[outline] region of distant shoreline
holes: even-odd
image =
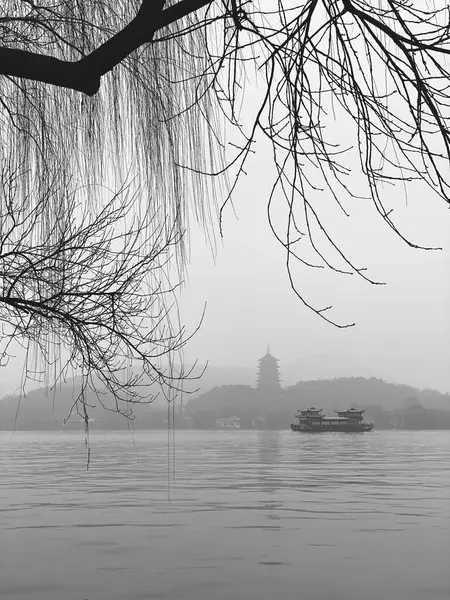
[[[227,429],[211,427],[198,428],[186,427],[179,427],[175,425],[175,431],[185,431],[196,432],[213,431],[231,433],[247,432],[251,431],[258,432],[290,432],[289,427],[283,428],[247,428]],[[20,433],[41,432],[56,433],[79,432],[85,432],[84,426],[80,424],[80,427],[75,426],[60,428],[22,428],[0,429],[0,433]],[[111,428],[97,427],[94,425],[89,425],[90,432],[118,433],[132,431],[132,432],[145,431],[167,431],[169,427],[140,427],[135,425],[129,428],[125,426],[121,428]],[[369,434],[378,431],[395,431],[402,432],[406,431],[410,432],[419,431],[450,431],[450,427],[434,428],[382,427],[375,426],[373,432],[365,432]],[[326,433],[348,435],[348,432],[323,432]]]

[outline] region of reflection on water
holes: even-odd
[[[281,464],[280,457],[280,432],[268,431],[259,431],[257,434],[257,447],[258,451],[257,462],[258,486],[261,491],[261,499],[258,503],[258,508],[265,517],[272,521],[271,530],[281,530],[280,515],[280,508],[282,508],[282,503],[277,498],[277,492],[283,485],[282,475],[277,471]],[[268,564],[263,562],[259,564]]]
[[[374,432],[367,434],[328,434],[313,436],[271,431],[177,432],[175,462],[170,459],[166,432],[139,432],[135,435],[92,432],[92,464],[87,472],[83,433],[0,433],[0,600],[228,600],[294,599],[306,600],[449,600],[450,588],[450,434],[446,432]]]

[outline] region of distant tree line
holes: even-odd
[[[123,419],[114,411],[114,397],[103,397],[102,402],[109,409],[103,411],[92,391],[87,397],[93,427],[101,429],[151,428],[166,428],[169,424],[179,428],[215,429],[217,418],[235,416],[241,418],[241,428],[253,428],[256,419],[258,428],[281,430],[288,429],[297,408],[314,405],[329,413],[336,409],[351,406],[367,408],[365,418],[375,421],[377,429],[397,428],[414,429],[450,429],[450,396],[433,390],[418,390],[409,386],[390,384],[379,379],[349,378],[300,382],[294,386],[276,391],[262,391],[248,385],[227,385],[216,387],[188,400],[183,411],[169,409],[161,405],[136,405],[134,420]],[[0,430],[21,429],[44,429],[79,428],[83,426],[81,417],[73,409],[73,396],[77,389],[76,385],[63,387],[54,398],[42,388],[31,392],[27,398],[12,396],[0,400]]]
[[[187,412],[193,422],[193,427],[204,428],[214,428],[216,418],[235,415],[241,419],[241,427],[251,428],[254,420],[262,417],[258,426],[269,429],[287,429],[297,408],[312,406],[322,408],[327,412],[351,406],[367,409],[366,418],[375,421],[377,428],[437,429],[450,429],[450,395],[433,390],[419,390],[407,385],[392,384],[376,378],[366,379],[361,377],[299,382],[294,386],[274,392],[263,392],[249,386],[234,386],[230,385],[217,387],[187,402]]]

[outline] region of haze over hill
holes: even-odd
[[[352,377],[377,378],[396,383],[396,379],[389,374],[379,372],[356,357],[351,357],[328,352],[316,352],[304,356],[293,361],[281,364],[280,369],[281,383],[283,387],[291,386],[301,381],[332,379],[342,377]],[[225,385],[256,385],[257,360],[254,365],[241,367],[231,366],[219,366],[208,364],[204,373],[200,379],[187,382],[185,388],[193,391],[193,397],[206,392],[214,387]],[[203,367],[199,365],[194,369],[193,374],[201,373]]]
[[[242,404],[255,402],[265,409],[278,410],[294,410],[298,407],[316,406],[326,409],[343,408],[351,406],[363,407],[372,406],[378,406],[386,410],[390,410],[409,405],[421,405],[427,408],[450,410],[450,395],[441,393],[435,390],[420,390],[404,384],[392,384],[377,378],[351,378],[343,377],[334,379],[301,381],[296,384],[277,391],[261,390],[245,385],[226,385],[213,388],[209,391],[189,399],[186,406],[192,410],[214,410],[222,412],[227,410],[226,406],[238,407]]]
[[[227,412],[227,407],[236,406],[245,409],[245,402],[250,402],[256,411],[278,412],[285,421],[298,406],[315,405],[328,409],[344,406],[377,406],[384,410],[399,409],[408,399],[415,398],[419,404],[430,409],[450,409],[450,395],[431,390],[419,390],[409,385],[388,383],[379,378],[347,377],[298,381],[295,385],[287,385],[295,379],[295,365],[282,370],[282,398],[269,397],[262,400],[255,387],[256,370],[248,368],[218,368],[210,365],[199,380],[191,380],[183,387],[196,392],[183,395],[183,405],[189,412],[202,411]],[[62,427],[71,412],[78,389],[76,380],[72,380],[50,393],[45,387],[28,392],[27,397],[7,396],[0,400],[0,429],[53,429]],[[125,418],[101,407],[100,400],[108,407],[114,408],[113,400],[105,396],[95,398],[92,394],[87,397],[90,415],[100,428],[122,428],[127,425]],[[162,425],[166,418],[166,402],[161,398],[152,403],[133,407],[136,416],[135,425],[139,427]],[[81,426],[82,418],[74,412],[69,421],[69,425]],[[239,396],[244,389],[245,399]]]

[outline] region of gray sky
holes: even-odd
[[[225,235],[215,263],[200,234],[193,236],[191,261],[188,280],[182,301],[183,316],[192,327],[201,314],[203,303],[207,301],[207,310],[202,329],[190,343],[186,353],[188,361],[196,359],[218,366],[254,366],[270,342],[272,353],[279,358],[292,383],[292,379],[357,375],[381,377],[391,381],[450,391],[450,321],[448,309],[450,305],[450,228],[448,208],[416,183],[410,187],[407,207],[400,193],[394,189],[389,192],[401,230],[417,243],[443,246],[445,250],[437,252],[411,249],[397,238],[368,203],[354,203],[354,215],[345,227],[336,217],[337,240],[346,248],[359,267],[367,266],[369,276],[387,282],[385,286],[370,285],[359,278],[303,268],[297,271],[297,286],[315,305],[333,303],[334,318],[341,322],[357,322],[354,328],[342,330],[336,329],[305,308],[290,289],[284,265],[284,250],[274,239],[268,227],[265,210],[270,179],[268,165],[259,155],[253,162],[245,181],[235,199],[236,219],[230,206],[225,212]]]
[[[216,366],[243,366],[255,368],[257,359],[263,355],[268,343],[287,375],[283,383],[289,384],[302,379],[343,376],[375,376],[424,388],[428,387],[450,392],[450,272],[450,212],[447,205],[421,184],[415,181],[408,185],[406,200],[401,186],[384,188],[384,198],[393,211],[393,219],[403,234],[413,242],[425,246],[443,246],[443,251],[425,251],[412,249],[399,239],[382,220],[369,200],[347,199],[346,206],[352,216],[345,219],[327,193],[316,193],[313,200],[340,246],[359,267],[367,267],[370,278],[387,283],[383,286],[370,285],[357,276],[338,275],[329,271],[295,267],[297,289],[315,306],[333,305],[332,317],[342,323],[357,322],[354,328],[340,330],[326,323],[302,305],[290,288],[285,268],[285,252],[273,237],[267,222],[266,205],[274,174],[268,150],[256,145],[257,153],[246,166],[247,173],[234,197],[235,215],[230,205],[225,211],[223,245],[219,249],[215,264],[200,232],[192,237],[192,252],[188,281],[183,295],[182,306],[185,321],[193,327],[201,313],[203,303],[207,301],[207,310],[202,329],[190,343],[186,353],[187,360],[209,361]],[[328,122],[327,138],[345,147],[354,146],[356,140],[354,126],[343,112],[333,121]],[[248,88],[246,111],[257,103],[255,88]],[[348,179],[362,188],[362,178],[355,167]],[[354,150],[345,164],[358,167],[359,158]]]

